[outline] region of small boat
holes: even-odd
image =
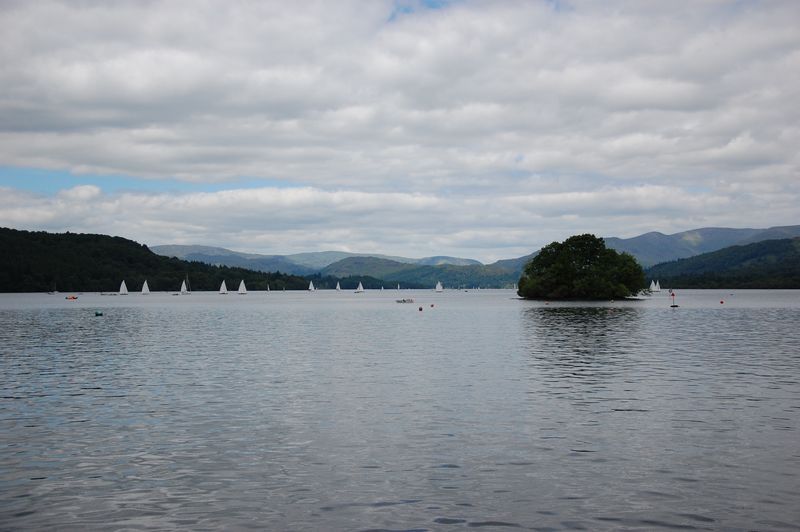
[[[241,295],[245,295],[248,293],[247,292],[244,280],[241,280],[240,283],[238,290],[238,294]]]
[[[400,285],[398,282],[397,287],[398,292],[401,288],[400,289]]]
[[[354,293],[363,293],[364,291],[363,285],[360,281]]]
[[[128,290],[125,282],[124,279],[121,283],[119,290],[119,295],[128,295]]]
[[[435,289],[436,292],[443,292],[443,287],[441,283],[442,282],[437,282]]]
[[[660,292],[661,290],[660,283],[657,281],[651,280],[650,286],[649,288],[650,292]]]
[[[314,286],[313,281],[310,281],[309,284],[308,291],[314,291],[317,289]]]
[[[150,292],[149,286],[148,285],[147,280],[145,280],[142,286],[141,293],[143,295],[148,295]]]
[[[189,293],[187,287],[186,281],[184,280],[181,285],[179,293],[181,294],[179,295],[188,295]]]
[[[70,295],[65,297],[66,300],[77,300],[78,298],[79,297],[74,295]]]
[[[410,298],[402,298],[404,299],[399,299],[395,301],[398,303],[414,303],[414,299]]]
[[[270,292],[270,287],[268,283],[267,286],[267,290],[265,291]]]
[[[340,283],[338,281],[335,289],[337,291],[341,291]]]
[[[228,293],[228,291],[225,280],[224,279],[221,283],[219,290],[219,294],[223,295],[227,295]]]

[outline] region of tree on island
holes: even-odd
[[[645,285],[644,272],[633,256],[606,248],[603,239],[590,234],[584,234],[570,237],[562,243],[554,242],[544,247],[524,268],[518,287],[518,294],[526,299],[605,300],[623,298],[637,294]]]

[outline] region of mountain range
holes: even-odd
[[[177,245],[163,245],[149,248],[157,254],[211,264],[245,268],[265,272],[280,272],[298,275],[316,275],[336,277],[367,276],[383,280],[390,284],[399,283],[412,283],[431,286],[438,281],[453,287],[508,287],[516,283],[524,266],[537,252],[520,257],[500,260],[490,264],[483,264],[477,260],[443,256],[429,257],[418,259],[386,255],[353,253],[334,251],[314,252],[285,255],[263,255],[238,252],[216,247]],[[735,228],[700,228],[668,235],[656,231],[629,238],[605,237],[606,245],[614,250],[631,253],[645,269],[660,263],[694,256],[732,246],[748,244],[768,240],[800,237],[800,225],[772,227],[767,229]]]
[[[748,244],[731,246],[723,249],[657,265],[649,269],[647,273],[649,278],[658,279],[662,287],[699,288],[800,288],[800,236],[795,238],[767,240]]]

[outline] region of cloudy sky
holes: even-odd
[[[519,256],[576,233],[628,237],[654,230],[669,233],[705,226],[761,227],[800,224],[800,1],[440,1],[394,0],[273,2],[251,1],[1,1],[0,14],[0,226],[53,231],[94,232],[124,236],[149,245],[173,243],[214,245],[260,253],[338,250],[420,256],[446,254],[488,261]]]

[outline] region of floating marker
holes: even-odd
[[[423,312],[423,308],[421,305],[419,308],[420,313],[422,310]]]
[[[95,311],[95,316],[103,316],[103,312],[101,311]]]

